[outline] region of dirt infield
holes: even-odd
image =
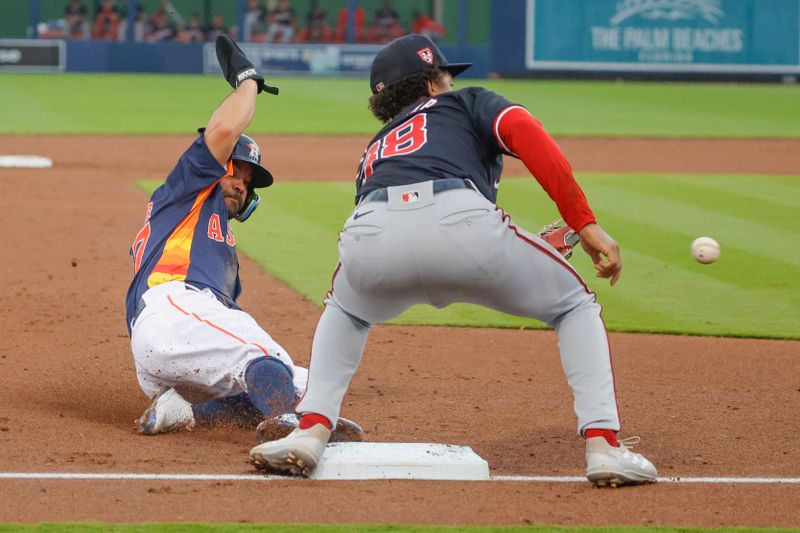
[[[54,158],[55,168],[48,170],[0,170],[4,288],[0,296],[0,472],[254,474],[245,457],[254,440],[253,432],[229,426],[150,438],[136,436],[132,422],[149,403],[136,384],[124,320],[124,296],[132,272],[127,248],[143,220],[146,196],[133,185],[136,179],[162,179],[191,137],[0,137],[0,154],[37,154]],[[495,524],[651,524],[685,526],[800,526],[800,484],[660,484],[616,490],[593,490],[588,483],[480,482],[147,481],[47,480],[0,479],[0,521],[241,522]],[[582,476],[582,445],[575,433],[570,394],[562,374],[552,331],[379,326],[375,329],[342,411],[365,426],[370,441],[439,442],[469,445],[489,461],[493,475]],[[641,435],[641,450],[657,464],[661,477],[800,477],[800,449],[795,442],[800,390],[800,342],[649,335],[610,334],[625,436]],[[589,139],[569,138],[559,141],[578,171],[722,172],[796,174],[800,168],[800,141],[712,141]],[[299,362],[305,365],[319,309],[242,256],[243,305]],[[366,138],[258,137],[276,180],[314,179],[351,180]],[[506,173],[521,176],[525,170],[515,161]]]

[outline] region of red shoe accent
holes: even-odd
[[[308,429],[317,424],[321,424],[325,425],[329,429],[333,428],[330,422],[325,416],[315,413],[309,413],[303,415],[299,423],[299,428],[304,430]]]
[[[584,433],[584,438],[587,439],[600,436],[604,437],[608,444],[614,447],[618,447],[619,445],[617,439],[617,432],[613,430],[601,429],[587,429]]]

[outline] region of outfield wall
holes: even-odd
[[[139,43],[67,40],[0,40],[0,71],[136,72],[207,74],[220,72],[213,43]],[[370,45],[286,45],[244,43],[240,45],[256,66],[273,75],[351,75],[362,76],[368,74],[371,63],[380,46]],[[485,45],[452,45],[442,44],[441,49],[448,58],[473,62],[471,77],[486,77],[489,72],[489,48]]]
[[[481,17],[490,27],[489,43],[471,43],[464,39],[440,46],[451,61],[473,61],[475,65],[468,74],[473,77],[484,77],[494,72],[507,77],[556,76],[582,73],[588,76],[654,74],[669,78],[687,75],[774,76],[800,76],[800,0],[491,0],[449,0],[463,6],[463,21]],[[0,40],[0,70],[60,70],[84,72],[147,72],[208,73],[214,70],[212,44],[144,43],[89,41],[53,41],[49,44]],[[371,45],[246,44],[257,65],[274,74],[365,75],[377,47]],[[42,65],[43,60],[59,61],[57,65]]]
[[[546,72],[595,72],[697,74],[800,74],[800,0],[505,0],[492,3],[490,60],[493,70],[505,75],[523,76]]]

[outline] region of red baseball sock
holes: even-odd
[[[324,416],[320,414],[314,413],[308,413],[303,415],[299,423],[299,428],[304,430],[308,429],[317,424],[324,424],[329,430],[332,427],[331,422]]]
[[[617,432],[613,430],[603,429],[587,429],[584,433],[585,440],[587,439],[600,436],[604,437],[608,444],[614,447],[618,447]]]

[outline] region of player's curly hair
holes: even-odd
[[[445,71],[435,66],[428,66],[422,72],[406,77],[375,94],[369,99],[369,108],[375,117],[384,123],[388,122],[393,118],[404,108],[420,99],[428,96],[427,82],[432,81],[440,83]]]

